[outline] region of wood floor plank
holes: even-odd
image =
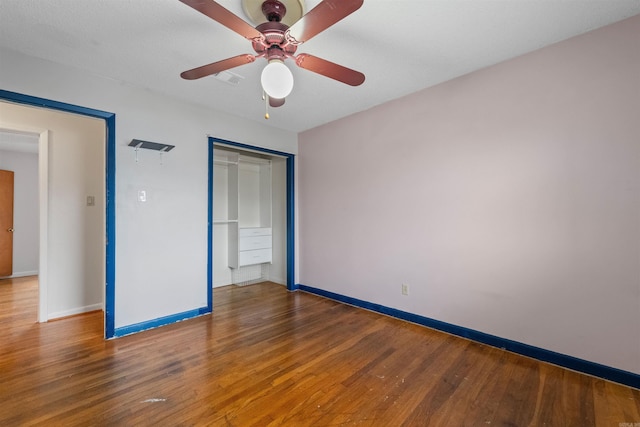
[[[594,378],[433,330],[301,292],[291,293],[278,284],[268,283],[239,287],[233,286],[214,289],[214,314],[106,342],[102,337],[103,315],[98,312],[37,324],[37,278],[0,280],[0,426],[84,426],[88,425],[127,426],[201,425],[206,426],[324,426],[359,424],[373,426],[544,426],[618,426],[622,423],[640,423],[640,390]]]

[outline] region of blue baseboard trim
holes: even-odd
[[[120,337],[170,324],[196,317],[211,313],[211,309],[208,307],[201,307],[203,308],[196,309],[159,318],[122,327],[116,328],[113,337],[114,338]]]
[[[372,311],[448,333],[512,352],[583,373],[640,389],[640,375],[630,372],[607,366],[537,347],[448,323],[396,309],[301,284],[297,284],[295,289]]]

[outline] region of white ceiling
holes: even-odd
[[[365,0],[362,8],[298,48],[298,53],[309,53],[362,72],[366,75],[366,82],[358,87],[351,87],[302,69],[287,61],[294,74],[295,86],[285,105],[270,112],[271,118],[266,122],[258,75],[266,63],[262,60],[230,70],[244,78],[237,87],[211,77],[190,81],[180,79],[179,72],[243,53],[254,53],[246,39],[176,0],[0,0],[0,45],[34,56],[70,65],[90,72],[291,131],[300,132],[405,95],[640,13],[640,0]],[[222,5],[246,20],[239,0],[218,0]],[[320,0],[307,0],[307,11],[318,4]]]
[[[3,129],[0,129],[0,151],[4,150],[7,151],[14,151],[26,153],[37,153],[38,151],[39,135],[28,133]]]

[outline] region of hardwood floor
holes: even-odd
[[[376,426],[632,426],[640,421],[640,391],[577,373],[432,330],[300,292],[288,293],[284,287],[271,283],[214,289],[214,316],[206,316],[107,342],[102,339],[102,313],[97,312],[41,324],[35,323],[37,306],[37,284],[34,277],[0,281],[0,426],[44,425],[49,426],[152,426],[198,425],[225,426],[330,426],[354,424]]]

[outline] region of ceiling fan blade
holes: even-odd
[[[264,35],[246,22],[213,0],[180,0],[180,1],[216,21],[249,40],[262,39]]]
[[[305,15],[288,29],[285,36],[290,43],[295,44],[300,44],[307,41],[318,34],[357,10],[362,6],[364,0],[324,0]]]
[[[311,55],[302,53],[296,56],[296,64],[300,67],[333,79],[352,86],[357,86],[361,84],[365,81],[365,75],[359,72],[334,63]]]
[[[274,108],[280,107],[280,106],[284,105],[285,101],[285,98],[278,99],[269,97],[269,105]]]
[[[248,54],[244,54],[212,63],[189,70],[182,72],[180,76],[184,79],[191,80],[197,79],[236,67],[242,65],[250,63],[255,61],[255,56]]]

